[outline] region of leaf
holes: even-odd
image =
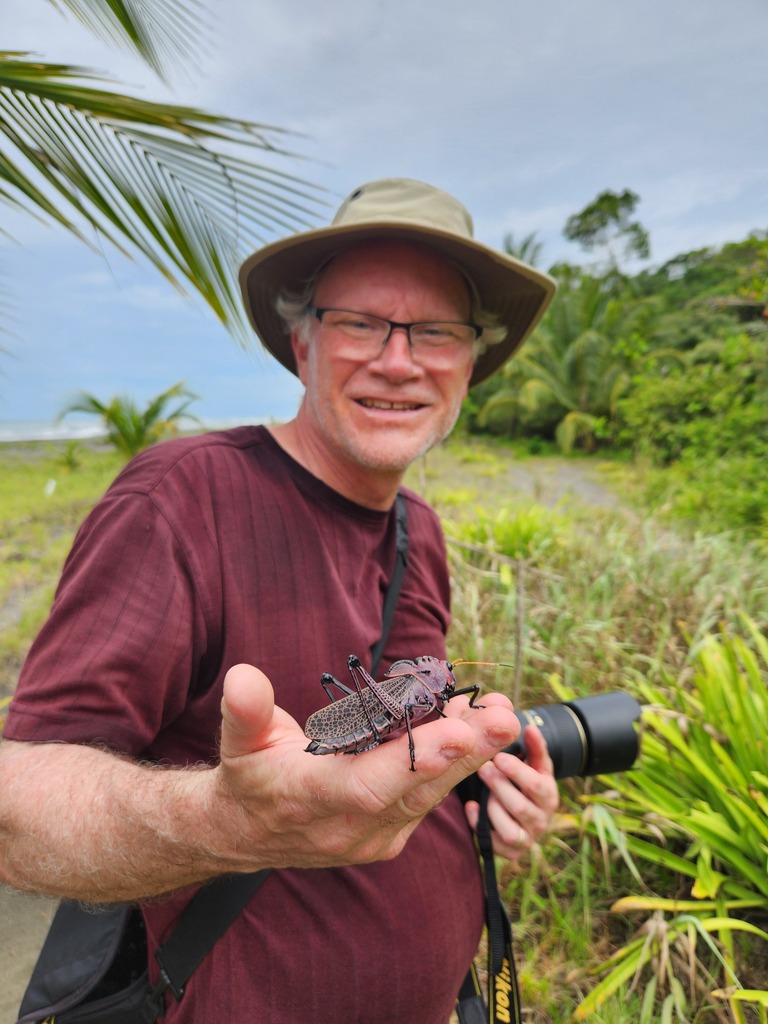
[[[695,866],[687,859],[655,844],[633,837],[627,837],[627,845],[630,851],[648,861],[695,878]]]
[[[585,1020],[593,1013],[612,995],[625,985],[638,971],[645,961],[643,954],[644,944],[640,943],[643,948],[633,951],[634,955],[626,958],[612,971],[594,987],[576,1009],[573,1016],[575,1020]]]
[[[312,225],[321,205],[320,191],[303,180],[242,157],[257,149],[274,155],[289,156],[277,143],[278,130],[184,106],[155,103],[88,84],[89,79],[105,84],[85,68],[36,62],[26,54],[0,52],[0,201],[57,222],[84,240],[82,225],[88,223],[123,252],[144,257],[177,288],[195,287],[217,316],[244,344],[253,337],[242,310],[237,271],[244,255],[279,234]]]
[[[710,993],[712,997],[727,1001],[734,1000],[742,1002],[751,1002],[768,1008],[768,991],[751,989],[742,989],[732,990],[716,989]]]
[[[734,900],[725,902],[710,900],[681,900],[650,896],[629,896],[621,898],[613,903],[610,908],[612,912],[624,914],[640,911],[661,911],[672,914],[688,912],[696,914],[715,911],[722,907],[729,910],[743,910],[757,908],[764,906],[764,901],[758,899],[748,900]]]
[[[642,878],[630,854],[627,843],[627,839],[617,826],[613,816],[606,809],[597,805],[593,807],[592,820],[600,842],[606,866],[606,874],[608,874],[608,865],[607,848],[609,839],[618,851],[630,872],[639,885],[643,885]]]
[[[727,918],[717,917],[703,920],[699,922],[701,928],[709,932],[717,932],[722,930],[731,931],[738,931],[748,933],[767,941],[768,941],[768,932],[747,921],[743,921],[737,918],[725,917]]]
[[[692,889],[692,896],[703,899],[709,898],[716,899],[723,882],[727,879],[727,876],[713,869],[711,865],[711,850],[706,846],[697,859],[697,877]]]
[[[131,50],[144,60],[162,79],[167,80],[167,63],[194,61],[199,52],[202,33],[205,28],[199,6],[194,0],[187,4],[174,0],[152,0],[152,4],[130,0],[48,0],[58,9],[66,8],[93,33],[106,41]]]

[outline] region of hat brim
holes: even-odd
[[[429,245],[459,266],[478,288],[483,307],[495,315],[508,332],[503,341],[487,348],[476,360],[470,384],[475,385],[489,377],[520,347],[542,317],[555,293],[556,283],[551,277],[513,258],[470,239],[463,239],[451,232],[394,221],[333,226],[292,236],[259,249],[242,264],[239,276],[245,307],[254,330],[268,351],[293,374],[297,372],[289,335],[275,307],[276,296],[283,290],[299,290],[320,267],[352,244],[383,239],[395,239]]]

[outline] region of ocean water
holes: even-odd
[[[104,428],[96,417],[85,419],[68,418],[59,422],[38,420],[20,421],[0,421],[0,444],[27,441],[52,441],[97,439],[106,435]],[[215,429],[223,429],[244,424],[244,419],[231,419],[199,422],[192,420],[180,422],[180,430],[200,432]]]
[[[20,421],[0,421],[0,443],[9,443],[23,441],[83,440],[101,437],[105,435],[104,429],[96,419],[92,418],[84,421],[68,420],[60,422],[48,422],[40,420]]]

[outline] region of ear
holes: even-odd
[[[309,342],[305,340],[301,340],[295,330],[291,334],[291,344],[297,369],[297,374],[302,384],[307,385],[307,374],[309,354]]]

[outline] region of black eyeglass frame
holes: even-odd
[[[334,312],[349,313],[376,320],[389,325],[389,330],[381,343],[383,349],[387,344],[394,329],[402,329],[406,332],[410,347],[413,348],[413,341],[411,335],[411,328],[440,323],[458,325],[473,328],[476,337],[472,340],[473,345],[480,337],[484,328],[474,323],[463,321],[437,320],[430,320],[407,323],[397,322],[377,315],[354,310],[340,309],[336,307],[319,308],[312,306],[306,306],[306,312],[314,317],[322,324],[324,313]]]

